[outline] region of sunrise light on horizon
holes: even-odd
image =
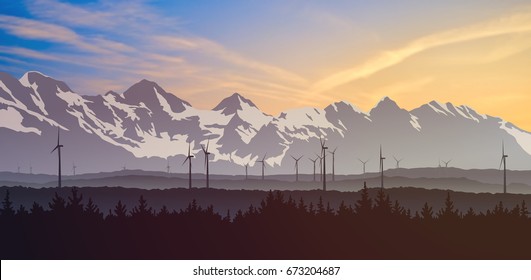
[[[368,112],[383,96],[389,96],[405,109],[412,109],[434,100],[469,106],[481,113],[500,117],[527,131],[531,131],[531,118],[528,112],[531,101],[531,83],[529,79],[531,60],[531,5],[525,1],[286,1],[82,1],[29,0],[4,2],[0,11],[0,70],[19,77],[28,71],[35,70],[67,83],[75,92],[88,95],[103,94],[110,90],[122,92],[141,79],[153,80],[166,90],[202,109],[211,109],[222,99],[237,91],[251,100],[265,113],[276,115],[285,110],[308,106],[322,108],[334,102],[345,100]]]

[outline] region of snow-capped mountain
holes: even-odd
[[[19,79],[0,71],[0,122],[1,152],[0,170],[16,170],[19,166],[23,172],[28,172],[30,164],[34,172],[55,173],[57,160],[50,152],[57,140],[57,126],[61,131],[61,143],[65,146],[63,150],[64,173],[68,173],[69,167],[75,162],[79,172],[109,171],[124,168],[135,168],[149,170],[164,170],[168,159],[173,172],[184,172],[186,168],[181,165],[189,145],[201,164],[194,164],[194,172],[203,172],[201,145],[209,141],[211,168],[213,173],[241,174],[246,163],[254,168],[256,161],[266,156],[266,173],[292,173],[294,163],[290,155],[306,157],[299,164],[301,173],[313,173],[313,164],[308,158],[315,159],[320,150],[319,137],[325,139],[330,152],[337,148],[335,156],[336,174],[361,173],[361,166],[358,159],[369,160],[367,171],[377,170],[379,146],[383,147],[386,168],[396,168],[394,157],[401,160],[400,167],[437,167],[440,160],[451,160],[451,166],[463,168],[498,168],[503,139],[510,169],[531,169],[531,134],[499,118],[480,114],[468,106],[456,106],[433,101],[410,111],[400,108],[398,104],[389,98],[384,98],[368,113],[347,102],[338,102],[323,108],[300,108],[286,111],[275,117],[265,114],[250,100],[237,93],[225,98],[211,110],[196,109],[189,103],[166,91],[154,82],[145,80],[139,81],[121,94],[113,92],[94,96],[84,96],[74,92],[67,84],[37,72],[28,72]],[[259,174],[262,168],[256,167],[249,172]],[[329,153],[327,159],[331,171],[331,157]]]

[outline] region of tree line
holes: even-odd
[[[3,200],[0,217],[0,237],[3,244],[0,254],[1,259],[529,259],[531,255],[531,221],[525,200],[511,209],[506,208],[500,200],[490,211],[476,213],[472,207],[463,213],[456,209],[448,192],[443,209],[436,211],[426,202],[421,210],[414,213],[400,205],[399,201],[392,201],[383,189],[379,189],[375,197],[370,197],[366,184],[358,201],[342,202],[335,210],[321,198],[317,203],[307,203],[302,199],[287,198],[279,191],[270,191],[259,205],[250,205],[247,209],[221,215],[215,212],[213,206],[201,207],[194,198],[185,209],[171,211],[165,206],[155,211],[142,195],[132,208],[120,201],[107,213],[102,213],[91,197],[86,200],[75,187],[66,199],[55,193],[47,207],[34,203],[29,210],[22,206],[14,207],[7,189]]]

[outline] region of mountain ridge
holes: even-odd
[[[403,164],[413,167],[432,166],[439,157],[455,158],[454,163],[464,168],[492,168],[501,152],[501,141],[505,140],[506,150],[511,153],[510,161],[512,169],[529,169],[531,165],[531,134],[499,118],[478,113],[469,106],[433,101],[411,110],[405,110],[389,97],[384,97],[367,113],[346,101],[335,102],[323,108],[299,108],[287,110],[276,116],[265,115],[251,100],[236,92],[225,98],[211,110],[196,109],[188,102],[165,90],[153,81],[141,80],[130,87],[122,94],[111,92],[95,96],[86,96],[73,92],[67,84],[38,72],[31,71],[17,79],[6,73],[0,73],[0,118],[0,130],[13,145],[0,150],[14,160],[36,157],[15,143],[27,143],[32,151],[43,156],[41,166],[51,159],[39,152],[33,143],[45,141],[50,144],[56,141],[57,125],[62,128],[65,141],[75,140],[74,145],[106,151],[114,159],[107,163],[98,163],[97,156],[76,149],[64,154],[87,161],[92,171],[108,170],[129,162],[143,169],[152,170],[164,165],[167,159],[179,161],[184,158],[189,143],[193,152],[199,154],[201,145],[210,139],[212,167],[226,174],[248,163],[252,166],[267,153],[268,172],[287,173],[293,169],[290,155],[295,154],[313,158],[319,151],[319,137],[325,137],[331,147],[339,147],[337,172],[347,174],[359,169],[357,158],[375,157],[379,144],[383,145],[385,153],[407,157]],[[0,170],[9,170],[9,164],[4,162],[0,166]],[[309,168],[310,161],[306,162],[301,168]],[[394,166],[388,159],[385,166]]]

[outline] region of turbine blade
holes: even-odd
[[[51,152],[52,153],[61,146],[57,145]]]
[[[207,149],[206,151],[204,145],[201,144],[201,147],[204,153],[206,154],[207,153]]]
[[[208,153],[209,144],[210,136],[209,136],[207,141],[206,150]]]
[[[189,157],[186,157],[182,164],[183,166],[185,164],[188,159],[189,161]]]
[[[504,157],[502,156],[500,164],[499,169],[500,170],[503,163]]]

